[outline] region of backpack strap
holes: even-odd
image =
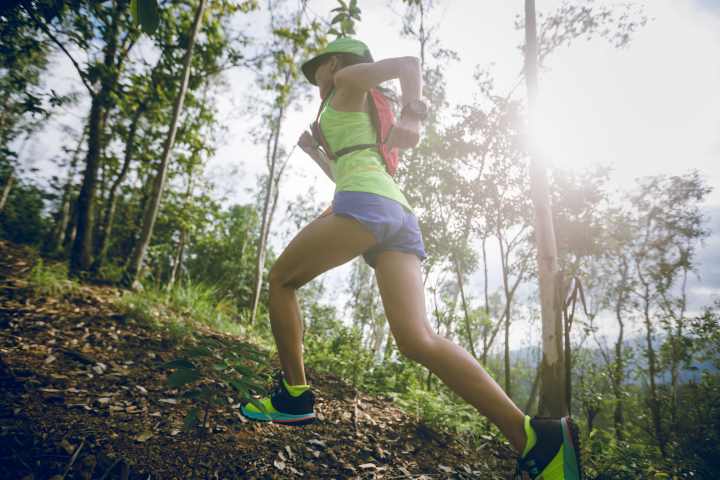
[[[369,111],[371,122],[376,131],[376,143],[369,144],[361,144],[349,146],[334,152],[331,149],[324,135],[320,126],[320,117],[326,106],[329,102],[335,93],[333,89],[323,101],[322,101],[315,119],[311,126],[312,135],[324,151],[328,159],[333,160],[353,152],[366,149],[376,149],[381,155],[385,161],[387,170],[390,175],[394,175],[397,165],[397,149],[389,149],[385,144],[394,125],[392,112],[387,104],[387,100],[383,101],[384,95],[375,89],[371,89],[368,93],[367,97],[369,106]],[[381,118],[385,118],[389,126],[384,125]],[[382,113],[380,112],[377,103],[381,102]],[[383,127],[387,128],[387,132],[383,133]]]
[[[320,126],[320,116],[334,94],[334,90],[333,89],[321,103],[315,120],[311,125],[311,132],[314,139],[320,146],[329,160],[336,160],[339,155],[335,155],[329,145],[324,135]]]

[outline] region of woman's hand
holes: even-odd
[[[420,120],[416,118],[409,118],[405,116],[401,116],[398,122],[393,127],[385,143],[390,148],[400,148],[402,149],[413,148],[419,143],[420,135]]]
[[[311,133],[306,129],[301,135],[297,143],[300,148],[307,153],[311,155],[318,153],[318,144],[315,140]]]

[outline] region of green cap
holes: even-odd
[[[303,64],[301,68],[308,81],[316,86],[315,77],[315,72],[319,65],[330,55],[340,53],[346,53],[355,55],[366,62],[372,62],[374,61],[369,49],[366,44],[358,40],[348,37],[342,37],[328,44],[326,48],[321,51],[314,57]]]

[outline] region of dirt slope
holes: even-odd
[[[167,371],[159,366],[177,357],[178,344],[160,331],[147,329],[118,313],[114,304],[122,291],[109,287],[83,285],[81,291],[58,299],[35,294],[26,278],[35,260],[25,248],[0,241],[0,479],[128,479],[341,478],[411,478],[418,479],[455,478],[508,479],[512,465],[511,452],[491,438],[480,451],[470,451],[453,439],[416,422],[397,408],[390,399],[361,395],[356,399],[353,390],[339,379],[308,372],[318,397],[319,423],[300,428],[250,423],[238,414],[238,403],[210,411],[209,428],[184,431],[181,421],[192,404],[166,385]],[[201,334],[238,345],[242,340],[208,331]]]

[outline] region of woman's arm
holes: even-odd
[[[305,130],[298,140],[298,146],[314,160],[328,177],[334,182],[334,177],[330,168],[328,159],[321,150],[319,150],[317,143],[309,132]]]
[[[329,162],[321,150],[317,149],[313,152],[306,152],[320,167],[330,180],[334,182],[334,177],[331,170],[329,166]]]
[[[366,100],[367,91],[388,80],[398,78],[401,84],[403,107],[409,103],[420,98],[422,84],[419,60],[415,57],[398,57],[382,60],[377,62],[356,64],[341,69],[335,73],[334,78],[336,93],[333,106],[346,111],[362,111]],[[420,137],[420,119],[402,115],[395,124],[385,144],[391,148],[413,148],[418,144]]]
[[[377,62],[356,64],[341,69],[334,74],[335,89],[351,89],[361,92],[365,92],[388,80],[398,78],[401,84],[403,105],[420,98],[421,90],[421,71],[418,57],[398,57],[381,60]]]

